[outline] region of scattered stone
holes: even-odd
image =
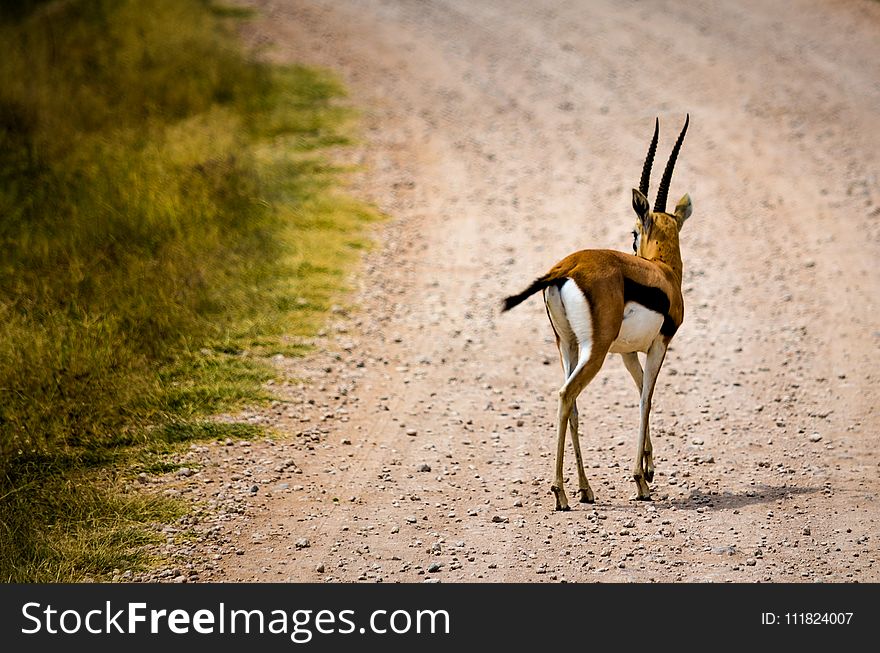
[[[306,538],[302,538],[298,540],[297,540],[294,546],[298,549],[302,549],[311,547],[310,546],[310,541]]]
[[[318,573],[324,573],[325,569],[325,565],[323,563],[319,563],[314,570]]]
[[[191,469],[187,467],[183,467],[179,469],[178,468],[177,475],[183,477],[188,477],[192,475],[193,473],[192,469]]]
[[[427,571],[430,573],[435,573],[440,571],[441,566],[440,564],[435,562],[428,566]]]
[[[406,435],[414,437],[418,434],[417,430],[415,429],[410,428],[405,431]]]
[[[818,442],[822,440],[822,436],[818,433],[814,433],[808,437],[811,442]]]
[[[630,519],[631,520],[628,520],[623,524],[624,528],[634,528],[635,525],[634,520]]]
[[[747,566],[755,566],[756,564],[756,559],[752,558],[749,558],[745,560]]]
[[[348,438],[344,438],[341,440],[341,444],[344,445],[351,445],[351,440]]]
[[[732,546],[724,546],[712,547],[711,550],[712,553],[722,555],[734,555],[736,551],[735,546],[731,545]]]
[[[523,507],[523,505],[522,500],[518,499],[513,503],[514,507]]]
[[[804,535],[811,535],[811,529],[808,527],[804,527],[802,532],[803,532]]]
[[[431,470],[431,466],[427,464],[423,463],[417,469],[418,472],[430,472]]]
[[[704,444],[704,440],[702,438],[696,437],[698,438],[693,438],[691,441],[693,445],[698,445],[696,446],[702,445]]]
[[[509,518],[498,515],[494,515],[492,519],[493,524],[494,523],[509,523]]]
[[[258,492],[259,488],[259,486],[255,484],[249,488],[249,492],[252,494],[256,494]]]
[[[395,525],[391,529],[391,534],[395,534],[399,533],[400,527]]]

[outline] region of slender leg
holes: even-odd
[[[596,375],[604,362],[610,343],[594,344],[591,352],[582,352],[577,365],[571,373],[567,381],[559,391],[558,436],[557,449],[556,482],[551,488],[556,496],[557,503],[556,510],[569,510],[568,504],[562,483],[562,455],[564,451],[564,441],[565,429],[577,397]],[[588,484],[584,488],[586,497],[592,497],[592,492]],[[576,456],[579,451],[579,445],[576,445]],[[578,468],[583,469],[581,463]]]
[[[566,409],[560,396],[560,402],[558,407],[557,422],[558,434],[557,447],[556,466],[554,482],[551,488],[554,494],[556,503],[555,510],[569,510],[568,501],[564,489],[563,469],[564,453],[565,423],[569,420],[565,416]],[[573,362],[577,360],[578,346],[573,334],[567,324],[561,325],[558,330],[556,325],[550,320],[556,334],[556,341],[564,376],[564,385],[568,380],[573,366]]]
[[[643,469],[643,465],[649,417],[653,393],[657,378],[664,359],[667,347],[662,338],[657,338],[647,352],[640,403],[640,423],[638,447],[633,469],[633,477],[637,485],[637,498],[641,500],[650,500],[650,493]]]
[[[594,333],[618,333],[621,322],[616,312],[610,312],[604,321],[594,324],[597,319],[584,292],[578,289],[574,281],[568,280],[561,287],[551,286],[545,290],[545,305],[556,335],[566,379],[559,391],[559,401],[557,419],[557,452],[555,476],[551,489],[556,497],[556,510],[568,510],[569,506],[563,485],[563,464],[566,427],[570,427],[578,469],[580,497],[582,501],[592,501],[593,495],[584,472],[578,436],[578,418],[576,410],[576,398],[601,368],[610,345],[606,338],[596,339]],[[578,363],[571,367],[576,357]]]
[[[594,495],[587,480],[584,468],[579,439],[579,426],[577,404],[576,397],[572,402],[572,406],[569,418],[570,435],[575,454],[578,475],[579,487],[579,501],[582,503],[594,503]],[[575,360],[577,356],[576,346],[572,348],[571,360]]]
[[[555,508],[558,511],[565,511],[569,510],[568,500],[564,489],[563,468],[566,428],[572,403],[564,391],[566,386],[563,386],[559,394],[559,401],[557,419],[557,444],[555,477],[554,482],[551,488],[555,496],[556,505]]]
[[[643,382],[643,371],[636,352],[620,354],[626,368],[629,372],[633,379],[639,392],[641,393]],[[654,467],[652,453],[652,446],[650,436],[650,427],[646,424],[643,468],[645,479],[649,482],[653,481],[654,471]]]

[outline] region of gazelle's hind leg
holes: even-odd
[[[579,420],[576,397],[572,402],[571,411],[569,417],[569,430],[577,465],[579,488],[579,501],[582,503],[593,503],[595,499],[592,491],[587,480],[584,468],[579,439]],[[571,349],[569,361],[574,361],[578,360],[578,348],[575,344]],[[570,369],[566,371],[566,382],[570,376]]]
[[[636,352],[620,354],[626,368],[632,377],[639,392],[641,394],[643,383],[643,371]],[[646,424],[645,433],[645,440],[643,462],[644,477],[649,482],[653,481],[654,471],[654,467],[652,453],[652,446],[650,436],[650,429],[649,424]]]
[[[593,327],[589,304],[583,294],[573,281],[568,280],[559,288],[552,286],[545,290],[544,297],[548,315],[555,331],[566,380],[559,392],[559,402],[557,418],[557,451],[554,484],[550,487],[556,497],[556,510],[568,510],[569,506],[564,487],[563,469],[566,426],[570,429],[578,472],[580,501],[593,502],[594,496],[585,475],[579,440],[576,401],[578,395],[601,366],[610,342],[597,357],[592,336]]]
[[[564,382],[567,381],[576,362],[579,348],[577,338],[567,317],[559,289],[554,285],[544,291],[545,307],[556,337],[556,342],[564,375]],[[558,433],[555,477],[551,489],[555,495],[556,510],[569,510],[568,501],[564,489],[563,466],[565,447],[565,423],[569,424],[572,430],[572,439],[576,442],[577,417],[576,412],[569,410],[567,416],[562,414],[562,405],[560,404],[557,417]],[[586,484],[586,479],[583,469],[578,447],[575,452],[578,464],[579,482]]]
[[[592,351],[581,349],[578,362],[559,392],[558,427],[558,446],[557,455],[563,447],[566,423],[570,418],[574,408],[577,397],[595,376],[601,367],[608,350],[610,342],[603,347],[591,347]],[[580,449],[576,431],[572,431],[572,435],[580,474],[582,478],[581,497],[581,502],[592,502],[594,498],[583,471]],[[558,454],[556,470],[556,483],[553,488],[557,498],[556,510],[568,510],[568,505],[562,484],[562,457]]]
[[[638,447],[633,469],[633,477],[637,485],[637,498],[641,500],[650,500],[650,492],[643,467],[645,452],[645,446],[648,429],[648,425],[653,393],[658,375],[664,359],[667,347],[662,337],[658,337],[647,351],[640,403],[640,422]]]

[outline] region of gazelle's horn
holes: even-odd
[[[654,212],[665,212],[666,206],[667,196],[675,163],[689,124],[689,115],[688,113],[685,123],[669,157],[666,168],[662,177],[654,207]]]
[[[647,197],[649,186],[650,176],[654,157],[656,150],[658,140],[659,124],[659,118],[657,118],[655,122],[655,130],[644,164],[639,187],[640,192]]]

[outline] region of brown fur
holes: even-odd
[[[589,299],[593,324],[594,343],[607,341],[609,346],[619,333],[624,311],[624,279],[628,278],[644,286],[660,289],[668,298],[670,303],[669,314],[677,327],[683,322],[684,307],[681,291],[681,263],[676,229],[674,248],[678,266],[678,271],[660,257],[650,261],[633,255],[611,250],[583,250],[569,255],[554,266],[543,278],[549,281],[571,278]],[[661,249],[668,259],[672,259],[672,248],[666,243],[656,243],[648,246],[659,254]]]

